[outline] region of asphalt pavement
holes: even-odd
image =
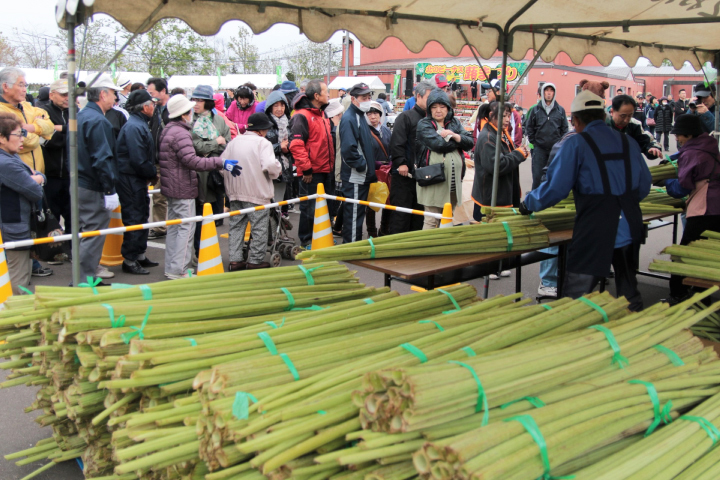
[[[16,387],[0,390],[0,465],[0,480],[18,480],[44,464],[40,461],[20,467],[1,458],[3,455],[31,447],[39,440],[51,435],[51,428],[41,428],[33,420],[39,413],[24,414],[23,410],[34,400],[36,388]],[[132,284],[140,284],[165,281],[164,268],[165,243],[164,238],[149,241],[147,255],[152,260],[160,262],[159,266],[150,269],[150,276],[137,276],[123,273],[120,266],[108,268],[115,273],[115,278],[104,281]],[[640,269],[645,271],[653,258],[669,257],[658,255],[661,250],[672,243],[672,226],[667,226],[650,231],[646,244],[641,249]],[[639,286],[646,306],[657,302],[668,295],[668,285],[666,280],[638,276]],[[39,480],[78,480],[84,478],[76,462],[65,462],[36,477]],[[67,263],[59,266],[50,266],[54,271],[53,275],[41,278],[33,277],[31,288],[38,285],[67,286],[71,281],[71,265]],[[539,267],[537,263],[522,268],[522,292],[533,299],[537,295]],[[362,282],[368,285],[382,287],[384,278],[381,273],[350,265]],[[495,281],[490,281],[490,295],[514,293],[515,281],[513,270],[512,276]],[[529,190],[531,185],[531,159],[521,165],[521,185],[524,192]],[[296,211],[289,214],[294,228],[287,234],[297,241],[297,223],[300,215]],[[228,265],[228,239],[219,238],[224,265]],[[395,281],[392,288],[402,294],[412,293],[408,285]],[[483,287],[483,278],[467,282],[475,287],[481,295]],[[218,234],[228,233],[228,219],[218,229]],[[298,261],[282,260],[282,266],[300,264]],[[0,369],[0,381],[4,380],[7,372]],[[611,282],[607,289],[614,294],[614,286]],[[674,138],[671,145],[671,151],[675,151]],[[678,241],[683,230],[680,225]],[[658,162],[649,162],[652,166]]]

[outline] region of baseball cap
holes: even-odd
[[[51,83],[50,88],[50,92],[56,92],[63,95],[68,93],[68,84],[67,79],[58,79]]]
[[[604,109],[604,101],[602,98],[588,90],[582,90],[573,100],[571,106],[571,112],[574,113],[582,111],[597,109],[602,110]]]
[[[116,86],[112,80],[112,78],[107,74],[102,74],[91,86],[91,88],[102,88],[111,89],[117,91],[121,91],[122,89]]]
[[[438,88],[443,88],[447,86],[448,84],[447,80],[445,75],[439,74],[438,73],[435,77],[435,82]]]
[[[696,97],[707,97],[713,94],[715,89],[713,84],[707,85],[703,82],[699,82],[695,87],[695,91],[694,92]]]
[[[350,89],[348,93],[352,96],[357,96],[364,95],[372,92],[371,91],[371,90],[367,84],[361,82],[355,85]]]
[[[138,89],[130,93],[126,102],[126,106],[130,107],[134,106],[141,105],[148,101],[152,101],[152,97],[146,90],[142,89]]]

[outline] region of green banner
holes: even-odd
[[[58,63],[56,60],[54,70],[54,80],[58,80],[59,76],[58,69]]]
[[[393,95],[397,98],[399,94],[400,85],[401,81],[401,74],[395,74],[394,81]]]
[[[117,83],[116,68],[115,62],[110,65],[111,71],[111,75],[114,83]]]
[[[277,84],[281,84],[282,82],[282,68],[281,66],[277,66],[276,68]]]
[[[501,65],[497,65],[493,67],[485,65],[481,69],[479,65],[457,65],[422,63],[416,63],[416,74],[429,79],[438,74],[442,74],[446,76],[448,82],[459,81],[486,81],[492,70],[498,71],[498,77],[502,77]],[[524,73],[527,68],[527,63],[521,62],[507,63],[506,74],[506,81],[511,82],[515,81]]]
[[[219,66],[217,68],[218,90],[220,89],[222,85],[221,84],[221,70]]]

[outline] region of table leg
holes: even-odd
[[[484,278],[484,282],[483,299],[487,299],[489,294],[489,277],[487,274]]]
[[[558,277],[557,298],[561,298],[563,295],[563,289],[566,273],[566,265],[567,245],[560,245],[558,248]]]
[[[516,293],[520,293],[522,289],[522,266],[519,256],[518,258],[518,262],[516,268],[516,282],[515,280]]]
[[[428,277],[427,286],[427,290],[431,290],[435,289],[435,275],[431,275]]]
[[[386,273],[385,275],[384,273],[384,286],[386,287],[390,287],[391,285],[391,275]]]
[[[679,215],[680,214],[674,214],[673,217],[673,235],[672,240],[673,238],[672,244],[677,244],[678,227]]]

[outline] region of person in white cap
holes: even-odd
[[[133,84],[129,76],[125,73],[121,73],[117,79],[117,86],[121,89],[118,93],[118,100],[119,98],[118,106],[124,109],[128,99]]]
[[[616,296],[626,296],[632,311],[643,310],[642,298],[637,286],[636,272],[640,244],[643,239],[643,222],[639,202],[648,195],[651,184],[651,175],[638,145],[633,139],[614,130],[605,124],[604,100],[587,89],[576,96],[571,105],[571,120],[577,134],[567,138],[549,167],[546,181],[527,195],[519,210],[524,215],[551,207],[567,197],[572,190],[577,212],[572,242],[569,248],[566,277],[563,287],[563,296],[577,298],[592,291],[602,279],[608,277],[611,264],[615,272]]]
[[[77,120],[79,211],[79,224],[81,231],[94,231],[108,228],[112,212],[120,205],[115,186],[118,175],[115,147],[116,141],[112,125],[104,116],[113,107],[118,89],[108,74],[103,74],[86,90],[87,104],[78,114]],[[97,273],[105,240],[105,236],[85,237],[80,240],[80,259],[81,281],[91,283],[96,275],[105,278],[111,278],[114,274],[108,275],[105,271]]]

